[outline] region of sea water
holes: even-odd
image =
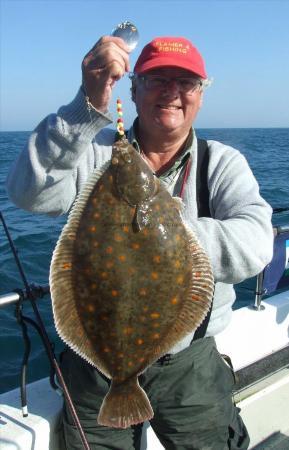
[[[48,285],[49,266],[52,252],[67,217],[53,218],[43,215],[27,213],[17,208],[9,201],[5,189],[5,178],[11,165],[23,147],[30,132],[0,132],[0,208],[12,237],[25,273],[29,283]],[[247,159],[254,174],[259,183],[262,196],[275,208],[280,207],[288,208],[287,212],[273,216],[273,225],[289,223],[289,128],[260,129],[251,128],[247,129],[201,129],[196,131],[199,138],[216,140],[232,146],[240,150]],[[0,309],[0,392],[4,392],[19,385],[20,369],[24,350],[22,334],[15,313],[15,305]],[[3,229],[0,223],[0,295],[10,292],[18,288],[23,288],[23,283],[20,277],[11,251]],[[32,346],[27,375],[28,382],[47,376],[49,372],[49,363],[41,341],[34,329],[29,327]],[[40,313],[50,339],[55,345],[56,354],[60,352],[63,346],[55,332],[51,310],[50,298],[47,296],[38,302]],[[255,279],[250,279],[236,286],[237,300],[233,307],[237,308],[254,302],[254,291]],[[24,304],[23,313],[28,316],[35,318],[30,304]]]

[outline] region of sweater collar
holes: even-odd
[[[196,138],[194,129],[192,127],[186,140],[183,151],[168,169],[159,176],[160,179],[165,179],[169,178],[174,177],[179,170],[184,166],[193,151],[194,145],[193,145]],[[128,129],[127,137],[129,141],[140,154],[141,150],[137,138],[138,118],[136,118],[133,124],[129,130]]]

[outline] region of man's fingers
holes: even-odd
[[[124,50],[126,53],[130,53],[131,51],[130,47],[126,44],[124,40],[118,37],[112,36],[104,36],[99,39],[99,40],[93,48],[93,49],[97,46],[103,45],[111,42],[112,43],[113,43]]]
[[[112,89],[116,81],[118,81],[125,73],[129,71],[129,48],[121,38],[110,36],[105,36],[100,39],[84,58],[82,62],[83,83],[86,94],[95,108],[103,111],[107,111],[109,104]]]
[[[103,69],[109,66],[112,62],[116,61],[117,62],[124,67],[124,71],[129,72],[129,59],[127,54],[121,50],[115,48],[109,44],[109,47],[104,46],[102,49],[97,52],[91,52],[84,58],[83,63],[83,70],[90,70]]]
[[[99,40],[96,44],[86,55],[83,60],[83,66],[94,69],[97,67],[101,68],[106,66],[111,60],[122,58],[125,64],[125,70],[129,72],[129,52],[127,51],[128,47],[121,38],[105,36]]]

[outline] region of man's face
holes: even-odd
[[[170,134],[178,138],[187,135],[202,104],[202,91],[197,87],[194,92],[189,94],[181,91],[177,83],[173,80],[168,83],[166,87],[147,88],[141,79],[136,81],[135,87],[133,90],[133,97],[139,118],[140,131],[147,133],[162,133]],[[186,70],[179,68],[167,68],[155,69],[148,72],[144,75],[151,75],[169,78],[189,77],[194,79],[194,74]]]

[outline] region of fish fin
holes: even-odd
[[[73,248],[80,219],[88,198],[96,183],[106,170],[111,162],[109,161],[102,166],[101,170],[96,170],[92,173],[84,187],[81,191],[70,212],[67,223],[64,227],[59,238],[53,253],[50,268],[49,280],[55,326],[58,334],[63,341],[79,355],[92,365],[97,366],[102,373],[109,378],[108,370],[97,357],[94,349],[81,322],[77,312],[72,272],[72,262]]]
[[[187,333],[194,331],[198,328],[205,318],[210,308],[214,292],[214,279],[211,265],[208,257],[196,236],[186,223],[184,223],[188,236],[191,253],[192,281],[187,298],[184,302],[183,307],[180,312],[176,325],[181,327]]]
[[[133,425],[152,419],[154,414],[149,400],[144,390],[140,386],[136,376],[121,384],[117,384],[112,380],[109,392],[106,395],[101,406],[97,420],[98,424],[115,428],[127,428]]]

